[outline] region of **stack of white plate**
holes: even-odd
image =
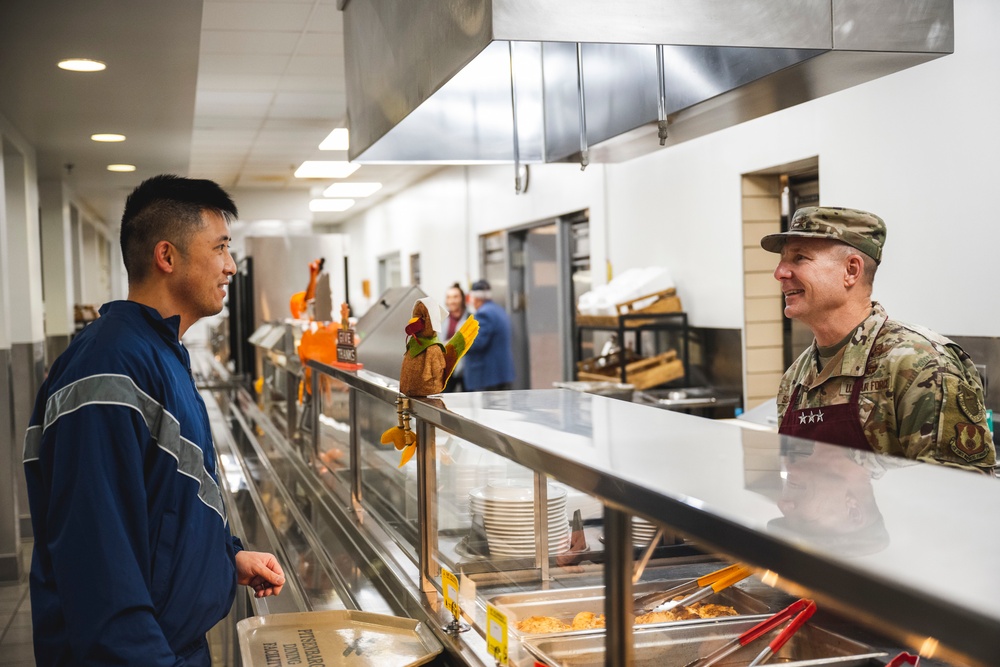
[[[632,516],[632,539],[634,547],[647,547],[657,531],[657,526],[650,522],[641,518]]]
[[[483,517],[491,555],[505,557],[531,557],[535,554],[534,521],[534,488],[530,482],[509,481],[493,482],[470,492],[470,511]],[[566,510],[566,491],[549,484],[548,489],[548,540],[549,554],[558,554],[569,550],[570,533]]]

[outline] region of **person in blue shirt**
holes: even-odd
[[[506,390],[511,388],[515,378],[515,372],[512,348],[512,332],[510,319],[504,309],[493,301],[489,283],[485,279],[474,282],[469,294],[470,303],[475,311],[475,317],[479,324],[479,332],[473,344],[465,355],[465,365],[463,383],[465,391],[483,391]]]
[[[164,175],[145,180],[127,199],[121,225],[121,246],[129,284],[127,300],[104,304],[99,318],[82,330],[52,366],[40,390],[25,437],[24,464],[34,537],[30,584],[35,660],[40,666],[77,665],[209,666],[211,662],[205,634],[230,611],[238,585],[250,585],[258,598],[279,593],[285,581],[282,569],[272,554],[247,551],[230,533],[217,478],[216,460],[208,414],[191,375],[189,354],[179,339],[200,318],[221,312],[227,283],[237,269],[229,252],[230,224],[238,212],[231,199],[215,182]]]

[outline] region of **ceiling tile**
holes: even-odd
[[[344,59],[341,57],[333,58],[322,56],[317,56],[295,55],[292,58],[287,70],[287,74],[296,76],[307,75],[327,75],[334,74],[340,78],[344,78]]]
[[[199,72],[197,85],[199,90],[234,91],[261,92],[270,92],[279,88],[283,77],[278,74],[266,75],[251,73],[213,73]]]
[[[200,51],[203,56],[209,54],[264,55],[291,55],[296,49],[302,35],[297,31],[278,32],[273,30],[259,31],[203,30]]]
[[[295,54],[305,56],[319,56],[344,60],[344,44],[342,35],[335,35],[324,33],[307,32],[300,35],[298,43],[295,49]]]
[[[343,34],[343,16],[342,12],[338,10],[333,2],[328,2],[318,5],[307,25],[307,29],[311,32],[328,32],[332,33]]]
[[[265,75],[279,75],[285,72],[289,62],[288,57],[277,55],[243,55],[221,54],[203,54],[199,63],[199,74],[223,74],[238,73],[245,74],[249,73]]]
[[[306,28],[312,9],[312,3],[274,3],[252,2],[213,2],[204,4],[202,30],[221,30],[242,31],[249,30],[272,31],[301,31]]]
[[[287,74],[281,78],[276,90],[283,91],[305,91],[330,90],[341,91],[346,90],[345,74],[341,71],[331,70],[320,75],[305,75]]]

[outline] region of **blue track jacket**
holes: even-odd
[[[479,391],[485,388],[515,381],[515,372],[512,348],[512,336],[510,319],[502,307],[491,300],[483,303],[474,315],[480,325],[478,335],[465,356],[465,366],[463,378],[463,386],[466,391]]]
[[[242,545],[230,536],[216,475],[215,456],[207,410],[191,378],[189,353],[178,341],[179,317],[163,318],[153,309],[130,301],[105,303],[100,318],[85,328],[53,365],[39,393],[25,441],[24,463],[34,536],[30,583],[35,656],[38,665],[134,665],[153,666],[210,665],[205,633],[229,612],[236,590],[235,555]]]

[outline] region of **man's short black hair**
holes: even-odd
[[[130,284],[140,283],[149,275],[154,247],[162,240],[169,241],[183,253],[192,234],[203,227],[202,212],[207,210],[220,214],[230,223],[238,217],[237,208],[230,196],[215,182],[204,179],[189,179],[170,174],[150,178],[142,182],[127,198],[121,224],[120,240],[122,253]]]

